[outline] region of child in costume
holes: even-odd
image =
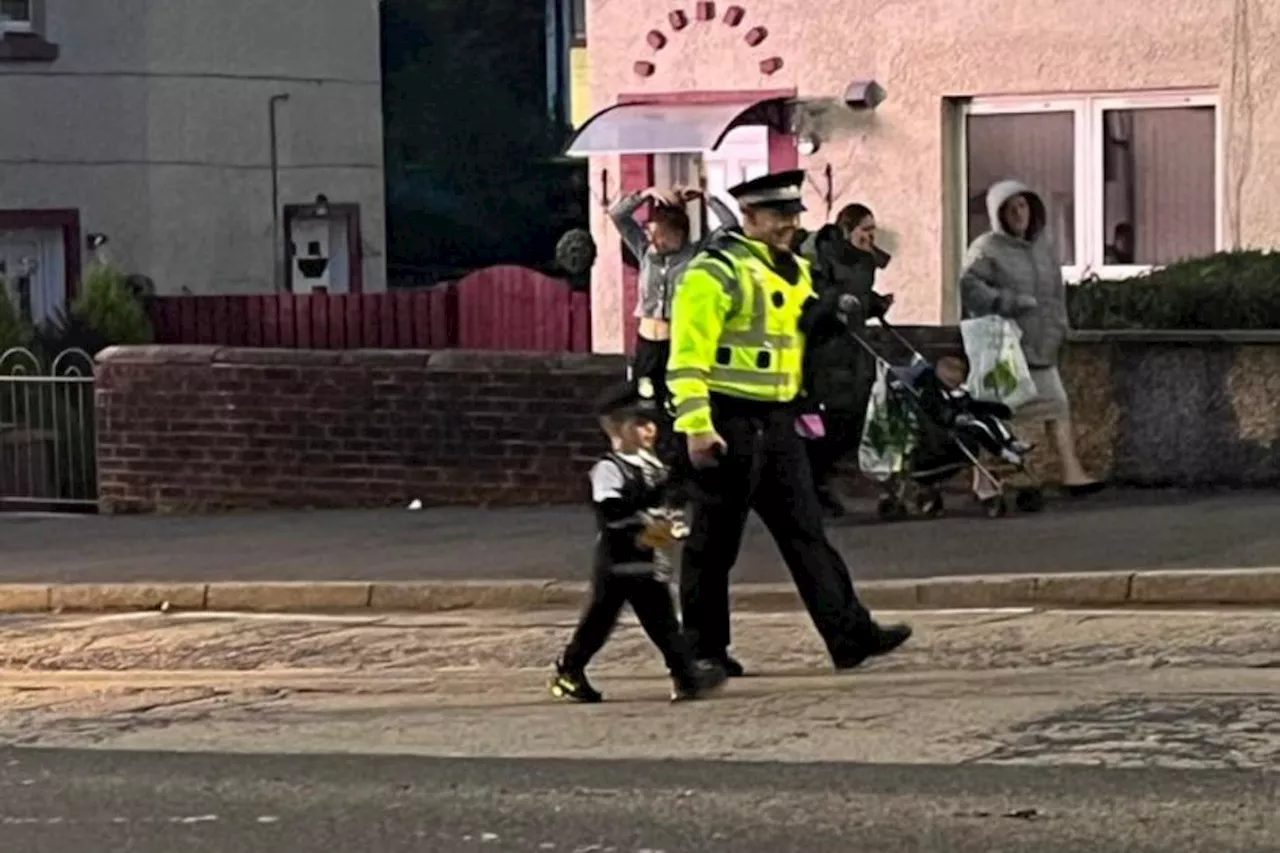
[[[701,698],[722,685],[726,677],[721,667],[696,661],[682,633],[670,590],[674,546],[688,533],[680,512],[667,501],[668,471],[652,450],[657,437],[657,405],[651,392],[645,396],[636,384],[627,383],[609,389],[598,402],[597,411],[601,426],[611,443],[611,450],[591,469],[592,504],[598,526],[590,598],[577,628],[557,665],[549,687],[554,696],[581,702],[599,702],[604,698],[588,681],[585,668],[605,644],[625,604],[630,604],[644,630],[660,651],[673,680],[672,701]]]

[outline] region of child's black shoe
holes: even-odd
[[[598,703],[603,701],[603,695],[592,686],[583,672],[573,672],[566,669],[559,661],[556,665],[556,672],[549,683],[549,691],[553,697],[581,703]]]

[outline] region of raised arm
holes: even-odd
[[[650,198],[651,190],[623,195],[610,209],[609,214],[627,247],[639,261],[649,249],[649,240],[644,228],[635,220],[635,212]]]
[[[731,208],[713,194],[706,193],[705,198],[707,206],[715,217],[718,224],[712,233],[727,231],[738,227],[740,223],[737,216]]]

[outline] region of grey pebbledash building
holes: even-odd
[[[20,286],[35,320],[74,293],[82,267],[98,252],[125,269],[152,277],[159,293],[234,293],[324,289],[333,292],[384,290],[384,189],[378,0],[0,0],[0,273],[12,291]]]

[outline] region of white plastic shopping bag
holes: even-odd
[[[916,423],[910,404],[896,397],[889,389],[889,366],[883,361],[879,361],[867,409],[863,433],[858,452],[859,469],[871,479],[884,482],[899,474],[905,469],[909,455],[914,448]]]
[[[964,349],[970,365],[967,386],[974,399],[1002,403],[1014,411],[1036,397],[1038,393],[1021,346],[1021,331],[1012,320],[995,315],[962,320],[961,327]]]

